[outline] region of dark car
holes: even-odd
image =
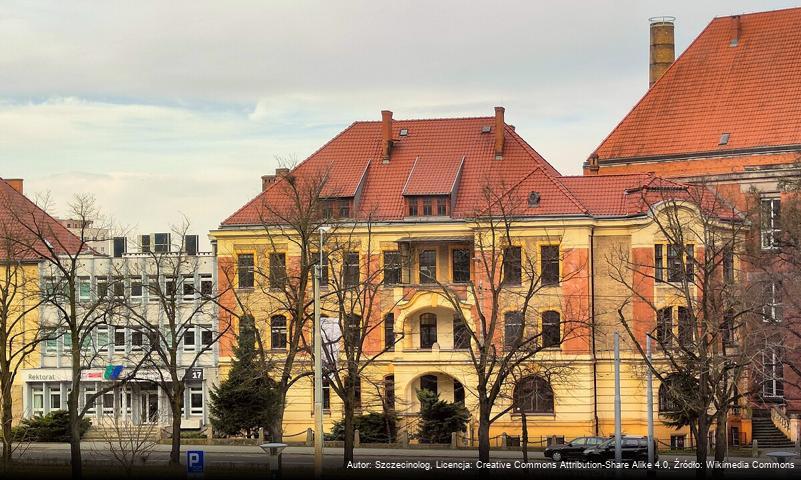
[[[565,460],[581,458],[584,451],[588,448],[596,446],[602,443],[605,439],[601,437],[590,436],[592,437],[578,437],[565,444],[552,445],[547,447],[544,451],[544,456],[558,462]]]
[[[623,461],[647,461],[648,457],[648,441],[647,437],[639,436],[623,436],[621,439],[621,454]],[[582,454],[582,458],[591,461],[603,461],[610,460],[615,458],[615,438],[612,437],[597,445],[586,449]],[[658,461],[658,452],[654,444],[654,461]]]

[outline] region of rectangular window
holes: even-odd
[[[672,307],[667,307],[662,309],[658,310],[657,314],[656,337],[657,342],[664,348],[669,348],[671,344],[673,332],[672,331],[673,326],[672,313]]]
[[[523,316],[521,312],[507,312],[504,316],[505,321],[504,338],[504,344],[507,349],[512,349],[518,346],[520,341],[522,340],[523,332]]]
[[[561,317],[558,311],[547,311],[542,313],[542,331],[541,335],[543,348],[558,348],[561,343]]]
[[[725,282],[730,283],[734,283],[734,255],[733,251],[731,247],[726,247],[723,251],[722,265],[723,273],[723,278]]]
[[[270,288],[281,289],[283,288],[286,282],[287,275],[286,270],[286,258],[284,253],[270,253],[269,256],[270,267],[269,280]]]
[[[72,346],[72,339],[69,329],[63,329],[61,338],[62,342],[63,350],[65,354],[71,350]]]
[[[416,198],[410,198],[407,200],[408,204],[408,216],[413,217],[419,216],[418,215],[418,203]]]
[[[108,282],[107,278],[103,277],[99,277],[96,281],[97,295],[98,299],[103,299],[108,297],[109,289]]]
[[[200,326],[201,340],[201,345],[204,347],[210,346],[213,342],[213,331],[211,325],[207,325],[205,326]]]
[[[470,349],[470,340],[471,340],[469,331],[464,319],[459,316],[455,316],[453,320],[453,349]]]
[[[440,216],[447,216],[447,205],[448,203],[446,198],[438,198],[437,201],[437,215]]]
[[[126,329],[122,327],[114,327],[114,352],[119,353],[124,353],[126,349]]]
[[[103,414],[108,415],[113,415],[115,411],[114,404],[115,396],[113,392],[107,392],[102,395],[102,403],[103,405],[102,410]]]
[[[453,282],[458,283],[466,283],[470,281],[470,266],[471,254],[469,249],[454,249],[452,252],[452,260]]]
[[[41,332],[45,339],[45,349],[46,353],[51,354],[57,353],[58,337],[57,338],[58,332],[55,328],[46,328]]]
[[[196,347],[196,334],[194,326],[190,326],[184,331],[183,338],[183,350],[189,352],[195,351]]]
[[[338,204],[338,218],[348,218],[351,216],[350,211],[350,200],[340,200]]]
[[[664,282],[664,260],[663,245],[659,244],[654,245],[654,274],[656,282]]]
[[[238,288],[254,288],[254,254],[239,254],[237,260]]]
[[[522,278],[522,256],[521,247],[512,246],[504,248],[503,257],[503,283],[507,285],[520,285]]]
[[[209,297],[209,296],[213,295],[213,282],[212,275],[208,274],[203,274],[200,279],[201,295],[205,297]]]
[[[113,277],[113,284],[112,288],[113,292],[115,298],[125,298],[125,282],[123,277]]]
[[[767,198],[761,200],[761,244],[763,249],[770,249],[778,247],[781,233],[780,216],[781,204],[779,198]]]
[[[326,410],[330,410],[330,381],[324,378],[322,382],[323,398],[323,408]]]
[[[425,197],[422,202],[423,204],[423,216],[429,216],[433,215],[433,211],[432,200],[430,197]]]
[[[436,283],[437,276],[436,275],[436,250],[425,250],[419,253],[419,278],[421,284],[429,284]]]
[[[765,298],[763,308],[763,320],[766,322],[780,322],[783,318],[783,306],[782,302],[783,286],[781,281],[776,280],[768,283],[765,292]]]
[[[395,346],[394,319],[394,313],[389,313],[384,316],[384,335],[385,351],[395,351]]]
[[[95,387],[88,387],[84,389],[84,404],[87,408],[86,409],[86,415],[94,415],[97,413],[96,406],[96,398],[93,397],[95,393]]]
[[[198,235],[184,235],[184,248],[187,255],[191,256],[195,256],[198,252],[198,248],[199,244]]]
[[[78,293],[79,301],[86,302],[91,300],[91,279],[88,277],[79,277],[78,282]]]
[[[282,315],[275,315],[271,317],[271,349],[277,350],[280,349],[286,349],[287,343],[287,326],[286,317]]]
[[[343,282],[345,287],[354,287],[358,285],[360,280],[360,275],[359,252],[347,252],[344,257],[343,274]]]
[[[688,308],[681,306],[677,308],[678,324],[678,340],[680,345],[685,348],[689,348],[692,346],[693,338],[692,319]]]
[[[62,409],[61,402],[61,395],[59,387],[50,387],[50,402],[49,407],[50,411],[56,411]]]
[[[170,239],[170,233],[155,233],[154,236],[154,251],[157,253],[165,253],[170,252],[170,248],[171,244]]]
[[[781,398],[784,396],[783,383],[783,364],[780,349],[768,347],[763,353],[763,371],[764,375],[763,388],[763,396],[771,398]]]
[[[141,278],[138,277],[131,280],[130,293],[131,298],[137,300],[142,298],[143,294],[143,284]]]
[[[669,282],[680,282],[684,279],[682,273],[684,269],[682,261],[681,247],[678,245],[667,245],[668,279]]]
[[[685,441],[686,435],[671,435],[670,440],[670,450],[681,450],[685,448]]]
[[[97,327],[96,331],[97,339],[97,347],[99,352],[107,352],[110,344],[109,331],[109,326],[102,325]]]
[[[190,275],[184,275],[182,281],[182,296],[184,301],[190,301],[194,299],[195,289],[194,276]]]
[[[199,416],[204,414],[204,402],[203,391],[202,386],[193,386],[188,388],[189,392],[190,415]]]
[[[174,298],[177,294],[177,279],[174,277],[165,277],[165,295],[170,298]]]
[[[437,344],[437,319],[435,315],[427,313],[420,316],[420,349],[431,349],[436,342]]]
[[[140,247],[141,253],[151,253],[151,239],[149,235],[141,235],[140,240]]]
[[[559,281],[559,265],[560,261],[559,246],[545,245],[540,247],[541,267],[541,286],[549,286],[558,285]]]
[[[137,329],[133,329],[130,334],[132,351],[141,351],[143,346],[143,338],[144,336],[142,331]]]
[[[724,345],[733,345],[735,340],[734,312],[730,310],[724,313],[723,320],[721,327],[721,333],[722,341]]]
[[[396,285],[401,283],[401,255],[399,251],[383,251],[384,271],[384,285]]]
[[[120,258],[126,253],[127,247],[127,239],[124,237],[113,237],[113,258]]]
[[[44,398],[44,391],[43,387],[39,386],[33,386],[32,389],[32,412],[34,416],[43,416],[45,411]]]

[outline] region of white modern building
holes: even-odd
[[[116,237],[111,242],[109,255],[87,255],[82,260],[76,282],[82,318],[91,318],[96,325],[85,338],[80,350],[83,361],[81,407],[90,403],[86,416],[97,426],[113,424],[115,419],[125,424],[168,426],[171,420],[169,403],[159,384],[170,376],[167,365],[151,346],[157,342],[177,344],[177,371],[185,384],[182,428],[196,430],[204,428],[208,423],[209,388],[217,382],[217,307],[212,298],[217,293],[216,259],[212,252],[198,252],[198,236],[157,233],[134,238]],[[45,304],[39,307],[39,318],[48,338],[40,346],[39,367],[22,370],[24,416],[32,416],[66,408],[72,377],[71,360],[72,340],[56,305]],[[41,272],[41,283],[47,291],[58,288],[62,281],[44,265]],[[100,303],[115,306],[107,316],[89,312]],[[91,401],[92,395],[113,383],[117,386]]]

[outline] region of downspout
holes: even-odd
[[[594,428],[594,436],[600,436],[598,410],[598,396],[597,373],[596,335],[595,282],[595,272],[594,265],[595,261],[594,254],[594,226],[591,226],[590,237],[590,283],[591,309],[590,313],[591,317],[591,350],[592,364],[593,386],[593,406]]]

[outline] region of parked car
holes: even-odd
[[[621,441],[622,461],[648,461],[648,441],[647,437],[641,436],[622,436]],[[586,449],[582,454],[582,458],[591,461],[605,461],[615,458],[615,438],[612,437],[597,445]],[[658,461],[658,451],[654,442],[654,461]]]
[[[544,456],[558,462],[565,460],[581,458],[583,453],[587,448],[597,446],[606,440],[602,437],[591,436],[589,437],[579,437],[574,439],[569,442],[561,444],[548,446],[544,451]]]

